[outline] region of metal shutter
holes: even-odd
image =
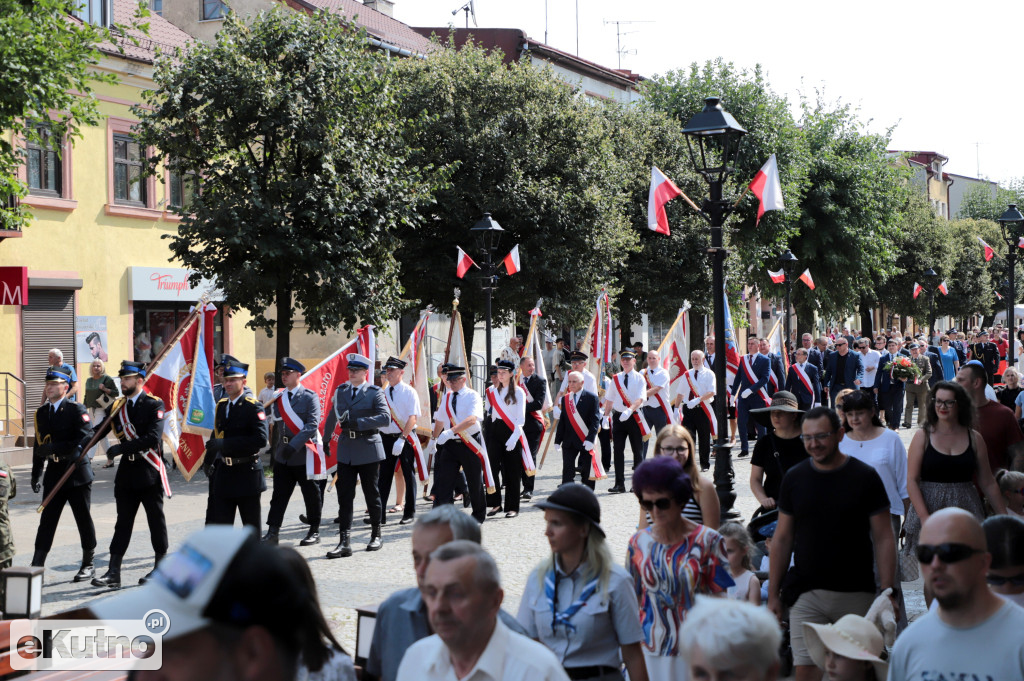
[[[30,427],[32,422],[31,416],[42,400],[49,350],[56,347],[63,351],[65,363],[76,366],[75,347],[75,323],[74,290],[31,289],[29,297],[30,303],[22,308],[23,330],[23,377],[26,383],[26,413]]]

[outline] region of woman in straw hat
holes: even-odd
[[[830,681],[885,681],[888,673],[888,664],[885,660],[886,655],[884,639],[878,628],[866,618],[855,615],[845,615],[834,624],[824,624],[804,623],[805,638],[810,655],[817,667],[827,672]]]
[[[751,461],[750,486],[752,492],[759,502],[763,511],[775,510],[781,481],[788,470],[808,457],[801,438],[800,422],[805,412],[799,409],[796,396],[788,391],[777,391],[773,396],[771,406],[766,408],[751,410],[751,414],[758,423],[768,428],[768,433],[757,441]]]

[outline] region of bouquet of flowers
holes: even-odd
[[[889,372],[891,379],[902,379],[913,380],[918,378],[922,374],[921,370],[910,358],[903,356],[899,356],[884,367],[884,371]]]

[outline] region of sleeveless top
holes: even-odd
[[[682,510],[682,516],[687,519],[695,523],[703,525],[703,519],[702,512],[699,506],[695,501],[693,497],[692,497],[687,503]]]
[[[727,598],[734,600],[738,600],[743,601],[747,599],[749,588],[750,579],[756,575],[749,570],[745,570],[742,574],[734,578],[735,585],[727,588]]]
[[[973,437],[964,453],[957,455],[947,455],[939,452],[933,447],[929,436],[927,447],[924,452],[921,468],[921,480],[929,482],[949,483],[972,482],[978,467],[977,456],[973,446]]]

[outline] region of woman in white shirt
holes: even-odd
[[[506,518],[518,517],[520,506],[521,482],[523,473],[525,436],[523,431],[526,415],[527,394],[520,386],[511,384],[516,365],[514,361],[500,358],[495,364],[497,371],[495,383],[487,392],[489,411],[492,422],[489,429],[487,447],[492,456],[498,451],[501,464],[501,475],[504,483],[505,501],[501,507],[501,491],[496,489],[497,510],[492,509],[487,515],[495,515],[503,508]]]

